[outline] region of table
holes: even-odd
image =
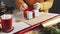
[[[16,18],[15,20],[16,16],[13,16],[13,24],[14,30],[12,32],[8,33],[0,32],[2,34],[11,34],[16,32],[20,33],[19,32],[27,30],[28,31],[29,31],[35,28],[40,25],[40,22],[44,21],[55,16],[60,15],[58,14],[48,13],[40,12],[40,16],[38,16],[30,20],[27,20],[23,18],[21,19],[20,17],[21,21],[17,23],[16,24],[16,20],[15,22]],[[21,18],[22,16],[23,15],[20,16]],[[18,17],[19,15],[20,15],[19,13]],[[24,33],[26,33],[25,31]]]

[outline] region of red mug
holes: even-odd
[[[1,20],[2,30],[6,31],[10,31],[12,28],[12,16],[10,14],[6,14],[1,16]]]

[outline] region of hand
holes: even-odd
[[[20,6],[20,10],[23,11],[28,8],[28,5],[24,3]]]
[[[39,2],[38,2],[34,4],[34,9],[40,9],[40,5],[41,6]]]
[[[1,23],[1,17],[0,19],[0,25]]]

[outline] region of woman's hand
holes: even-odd
[[[40,3],[38,2],[34,4],[34,9],[40,9],[41,7]]]
[[[22,3],[22,5],[20,7],[20,11],[23,11],[28,8],[28,5],[26,3]]]

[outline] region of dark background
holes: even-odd
[[[50,10],[49,12],[56,13],[60,13],[60,0],[54,0],[53,6]],[[15,0],[0,0],[1,1],[3,1],[8,4],[9,7],[15,7],[16,9]]]
[[[53,6],[50,10],[50,12],[55,13],[60,13],[60,0],[54,0]]]

